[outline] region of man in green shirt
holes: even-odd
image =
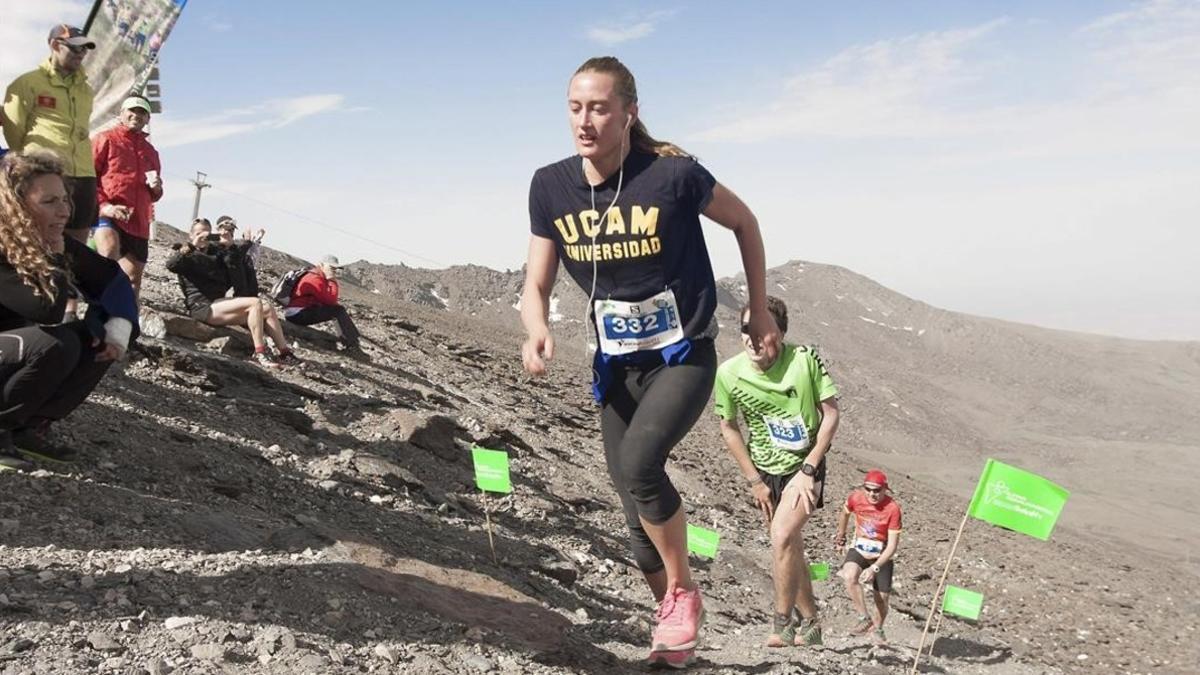
[[[823,643],[801,532],[811,514],[823,505],[824,459],[838,425],[837,389],[822,362],[812,347],[786,344],[773,362],[755,349],[745,331],[749,308],[740,311],[744,352],[723,363],[717,371],[714,396],[724,441],[748,483],[751,494],[769,524],[774,564],[775,603],[773,625],[766,646],[817,645]],[[779,298],[768,296],[767,306],[781,332],[786,334],[788,322],[786,305]],[[749,433],[746,439],[738,423],[739,411]]]

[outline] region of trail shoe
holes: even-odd
[[[12,442],[12,437],[10,432],[6,430],[0,430],[0,472],[7,471],[31,471],[35,468],[33,464],[21,458],[18,454]]]
[[[12,441],[20,455],[32,461],[40,461],[61,464],[66,464],[75,461],[78,453],[72,448],[50,440],[50,420],[41,420],[31,426],[14,431],[12,435]]]
[[[689,649],[685,650],[672,651],[666,650],[661,651],[657,650],[651,652],[648,661],[649,667],[663,669],[667,668],[676,669],[681,669],[685,668],[693,663],[695,659],[695,649]]]
[[[860,636],[865,635],[871,631],[874,627],[874,623],[871,617],[865,615],[860,617],[856,624],[848,631],[849,635],[854,636]]]
[[[282,366],[288,367],[299,366],[304,362],[291,350],[283,352],[280,352],[276,359],[277,363]]]
[[[276,370],[281,367],[270,355],[265,352],[255,352],[250,358],[250,362],[265,369],[272,370]]]
[[[801,619],[795,635],[794,642],[795,646],[801,646],[814,647],[823,645],[822,631],[819,618]]]
[[[793,645],[796,637],[796,624],[791,613],[785,615],[775,614],[773,620],[773,624],[771,632],[766,642],[766,646],[772,648],[778,648]]]
[[[653,651],[678,651],[694,649],[698,641],[699,630],[704,620],[704,613],[701,596],[698,588],[690,591],[677,587],[668,591],[659,606],[657,614],[657,624],[652,637]]]

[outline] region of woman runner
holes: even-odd
[[[716,369],[715,282],[699,218],[701,213],[736,233],[747,281],[750,311],[748,328],[752,343],[773,361],[779,350],[781,335],[766,307],[764,249],[757,221],[746,205],[681,148],[652,138],[639,117],[634,75],[615,57],[600,57],[587,60],[573,75],[568,88],[569,121],[577,154],[536,171],[530,193],[531,237],[520,313],[528,336],[521,350],[525,369],[535,375],[543,375],[555,349],[547,321],[549,299],[560,259],[573,279],[589,294],[589,317],[597,336],[593,392],[601,408],[601,426],[608,470],[623,506],[635,559],[658,605],[649,663],[681,668],[691,663],[703,618],[701,595],[689,572],[684,506],[664,469],[671,449],[686,435],[707,405]]]

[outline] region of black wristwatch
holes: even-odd
[[[810,477],[815,476],[816,471],[816,467],[806,462],[802,464],[800,471],[805,475]]]

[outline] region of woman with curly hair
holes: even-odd
[[[71,215],[71,198],[64,185],[62,163],[50,154],[33,152],[28,154],[8,153],[0,162],[0,470],[32,468],[27,459],[55,462],[71,462],[75,451],[52,442],[48,435],[50,423],[66,416],[87,398],[114,359],[122,357],[137,326],[137,315],[131,284],[118,265],[63,234]],[[62,323],[69,291],[73,286],[89,301],[86,320]]]

